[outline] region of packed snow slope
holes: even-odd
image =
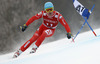
[[[97,30],[94,30],[98,36],[96,37],[95,38],[94,34],[90,31],[83,33],[79,34],[75,40],[74,44],[72,41],[71,43],[71,39],[69,40],[66,38],[56,41],[46,44],[41,45],[38,49],[36,53],[32,54],[29,54],[29,52],[31,49],[26,50],[26,51],[19,56],[19,57],[14,59],[13,57],[12,59],[12,57],[14,53],[14,52],[4,55],[1,55],[0,58],[0,64],[100,64],[100,29],[95,29]]]

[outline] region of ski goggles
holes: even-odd
[[[53,12],[53,8],[54,7],[45,9],[46,12]]]

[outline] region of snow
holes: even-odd
[[[99,51],[100,47],[100,29],[95,29],[97,30],[94,30],[98,36],[96,38],[94,35],[91,31],[86,32],[79,34],[75,40],[74,44],[71,39],[69,40],[66,38],[64,38],[60,40],[48,43],[49,44],[44,44],[39,47],[36,53],[32,54],[29,54],[29,53],[31,49],[26,50],[25,52],[21,54],[18,58],[12,58],[12,57],[14,53],[14,52],[8,54],[2,55],[0,55],[0,64],[100,64],[100,49]]]

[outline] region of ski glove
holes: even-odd
[[[68,32],[67,34],[67,38],[70,39],[72,35],[71,32]]]
[[[20,28],[22,31],[23,33],[25,31],[28,26],[25,24],[22,26],[20,26]]]

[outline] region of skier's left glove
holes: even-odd
[[[25,31],[28,26],[25,24],[22,26],[20,26],[20,28],[22,31],[23,33]]]
[[[71,32],[68,32],[67,34],[67,38],[70,39],[72,36]]]

